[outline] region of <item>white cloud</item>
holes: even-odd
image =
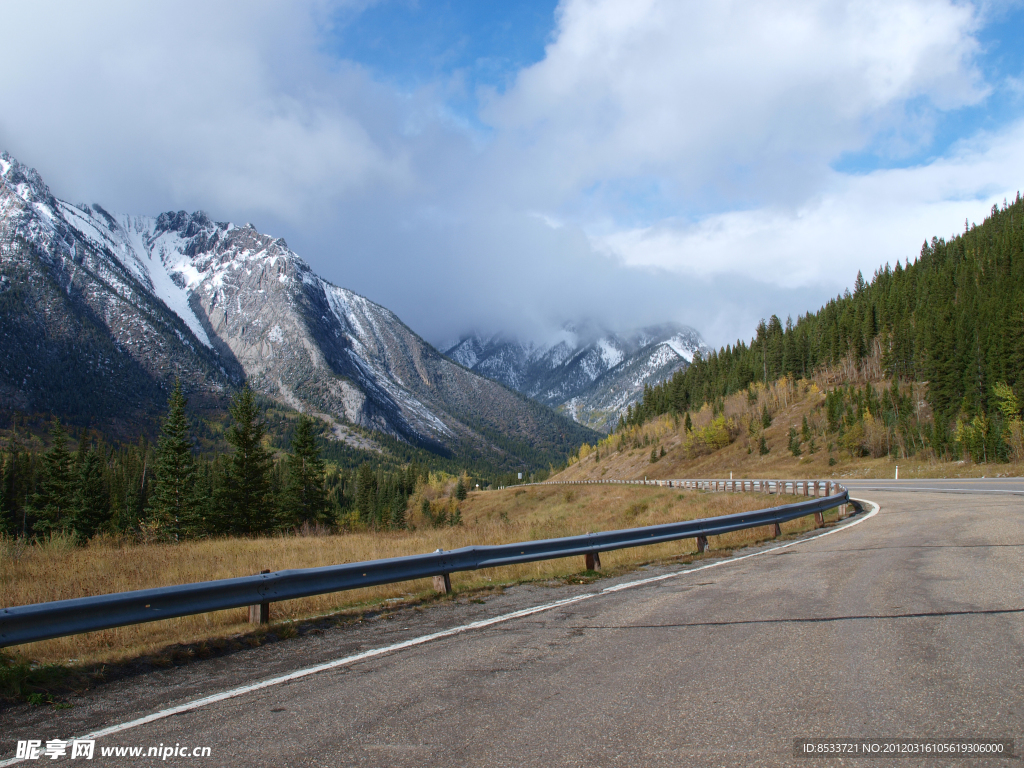
[[[317,52],[318,34],[313,21],[324,13],[318,2],[295,3],[205,2],[187,0],[170,4],[123,2],[14,4],[4,10],[6,76],[0,82],[0,99],[5,106],[0,132],[7,148],[31,161],[67,195],[134,210],[171,203],[190,208],[273,211],[294,220],[324,195],[334,199],[375,186],[400,188],[410,182],[405,156],[384,146],[372,130],[372,115],[387,114],[392,99],[355,66],[338,66]]]
[[[877,266],[916,257],[924,240],[931,236],[949,237],[961,230],[965,217],[979,223],[995,204],[1014,197],[1024,178],[1024,121],[998,134],[982,136],[959,147],[952,156],[919,167],[883,170],[857,177],[832,172],[820,195],[794,210],[765,208],[712,215],[690,227],[666,222],[650,227],[625,230],[593,239],[597,248],[621,258],[627,265],[652,267],[709,278],[751,274],[763,283],[788,286],[847,285],[858,269],[869,275]]]
[[[941,110],[978,102],[988,90],[972,60],[979,47],[973,35],[978,23],[973,6],[933,0],[885,0],[881,2],[678,2],[674,0],[566,0],[561,7],[557,34],[543,61],[522,72],[510,92],[490,103],[484,114],[505,136],[509,152],[528,157],[523,174],[540,174],[554,192],[551,202],[572,204],[582,189],[650,176],[671,185],[686,199],[711,190],[724,199],[801,199],[840,153],[863,148],[880,131],[906,127],[904,104],[920,98]],[[900,140],[918,142],[919,134]],[[914,131],[927,130],[927,120]]]
[[[759,316],[805,312],[847,285],[856,271],[917,253],[922,239],[955,230],[1019,184],[1024,133],[1019,125],[917,168],[851,176],[830,169],[843,153],[869,148],[898,157],[927,143],[936,113],[982,102],[990,88],[976,66],[980,12],[971,4],[939,0],[719,3],[654,0],[564,0],[544,60],[522,71],[508,92],[488,95],[481,116],[493,132],[478,134],[443,104],[457,83],[434,83],[412,93],[397,93],[363,67],[327,55],[322,33],[341,4],[359,8],[370,0],[210,3],[184,0],[173,3],[14,3],[5,8],[5,75],[0,81],[0,146],[39,170],[58,195],[132,213],[204,208],[217,219],[251,220],[262,230],[282,236],[328,278],[385,304],[433,341],[473,328],[541,333],[560,320],[587,317],[621,327],[671,319],[691,323],[717,344],[749,334]]]

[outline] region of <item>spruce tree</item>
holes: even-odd
[[[392,501],[389,525],[390,529],[400,530],[406,528],[406,499],[396,494]]]
[[[369,463],[365,462],[359,468],[356,477],[356,490],[355,494],[356,506],[361,523],[370,524],[373,518],[377,492],[376,482],[373,471]]]
[[[794,457],[799,457],[801,454],[801,441],[798,433],[794,426],[789,429],[789,441],[788,446],[790,451]]]
[[[13,526],[8,512],[10,492],[9,487],[11,484],[11,476],[14,468],[12,459],[6,459],[4,455],[0,452],[0,536],[11,534],[13,531]]]
[[[233,422],[227,433],[227,440],[235,450],[227,462],[223,480],[218,490],[218,511],[221,527],[226,533],[251,534],[269,531],[274,527],[275,520],[270,478],[272,458],[262,443],[265,430],[252,390],[246,385],[234,399],[229,410]]]
[[[80,540],[87,540],[97,533],[110,517],[110,504],[104,476],[104,459],[102,450],[94,446],[83,453],[79,451],[82,456],[78,466],[77,483],[74,492],[70,525]],[[87,442],[83,437],[82,443]]]
[[[298,421],[291,444],[291,453],[287,460],[287,477],[282,502],[282,523],[286,526],[300,525],[304,522],[323,523],[326,519],[325,467],[313,430],[313,421],[303,414]]]
[[[187,403],[178,380],[168,400],[167,414],[163,422],[155,459],[155,479],[150,497],[149,517],[157,523],[164,534],[175,539],[187,535],[196,533],[196,465],[188,432],[188,423],[185,410]]]
[[[73,458],[67,448],[67,436],[58,418],[54,423],[50,434],[52,442],[51,448],[43,455],[43,466],[38,490],[33,499],[33,504],[37,517],[33,530],[44,535],[66,529],[70,526],[74,491]]]

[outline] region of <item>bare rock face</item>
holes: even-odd
[[[524,344],[499,335],[488,338],[469,335],[446,347],[444,354],[469,369],[500,382],[546,405],[564,412],[580,423],[603,432],[609,431],[628,407],[642,399],[645,386],[660,383],[691,363],[695,354],[707,355],[710,350],[696,330],[677,324],[666,324],[642,329],[630,334],[618,334],[587,326],[566,326],[559,338],[548,344]]]
[[[254,227],[211,221],[204,213],[168,212],[156,217],[112,215],[97,205],[71,205],[54,197],[38,175],[6,154],[0,155],[0,393],[11,408],[126,421],[163,410],[168,389],[177,378],[191,392],[222,398],[244,382],[286,405],[333,420],[337,437],[366,448],[367,442],[351,426],[373,429],[442,454],[484,458],[511,468],[557,460],[594,434],[495,382],[471,372],[438,353],[385,308],[318,277],[284,241],[259,233]]]

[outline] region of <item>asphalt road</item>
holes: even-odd
[[[888,491],[939,492],[946,493],[964,493],[981,495],[996,494],[1017,494],[1024,495],[1024,478],[956,478],[954,479],[916,479],[890,480],[868,479],[843,479],[839,480],[853,493],[881,490]]]
[[[1003,493],[940,493],[901,480],[901,487],[852,493],[877,502],[880,511],[846,529],[779,548],[776,541],[751,556],[683,574],[683,567],[650,569],[616,579],[566,587],[520,586],[479,604],[463,599],[421,611],[412,610],[219,659],[111,683],[80,697],[69,710],[15,708],[0,712],[0,757],[12,756],[15,740],[65,738],[111,727],[176,706],[179,712],[99,738],[96,761],[105,765],[340,766],[649,766],[902,765],[903,759],[796,758],[792,753],[795,738],[1015,738],[1024,752],[1024,501],[1021,481],[956,481],[951,487]],[[211,758],[127,759],[99,758],[100,746],[149,746],[211,747]],[[331,668],[196,707],[199,698],[334,661]],[[375,650],[475,621],[496,622],[374,656]],[[911,765],[1011,764],[1009,760],[932,758]],[[559,606],[502,621],[501,616],[567,600]],[[662,576],[660,580],[623,588],[629,582]]]

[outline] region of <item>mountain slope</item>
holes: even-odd
[[[53,380],[29,379],[23,367],[42,370],[41,358],[65,359],[67,370],[88,370],[95,381],[79,395],[84,406],[73,413],[88,413],[93,401],[116,403],[119,391],[137,400],[137,411],[161,409],[168,383],[179,377],[189,390],[219,397],[246,379],[256,389],[294,408],[318,413],[337,422],[342,437],[348,425],[377,430],[442,454],[481,457],[498,466],[536,465],[558,460],[591,434],[524,397],[447,360],[388,310],[318,277],[284,241],[257,232],[253,226],[214,222],[202,213],[165,213],[157,217],[113,216],[98,206],[73,206],[54,198],[37,174],[3,154],[0,171],[0,268],[4,289],[3,389],[20,397],[20,408],[65,412],[66,386]],[[75,339],[92,334],[109,354],[87,353],[105,362],[93,364],[74,347]],[[67,319],[61,332],[39,302],[62,306]],[[33,327],[29,342],[19,342],[14,328]],[[58,337],[70,340],[60,353],[53,352]],[[108,376],[110,366],[129,373]]]

